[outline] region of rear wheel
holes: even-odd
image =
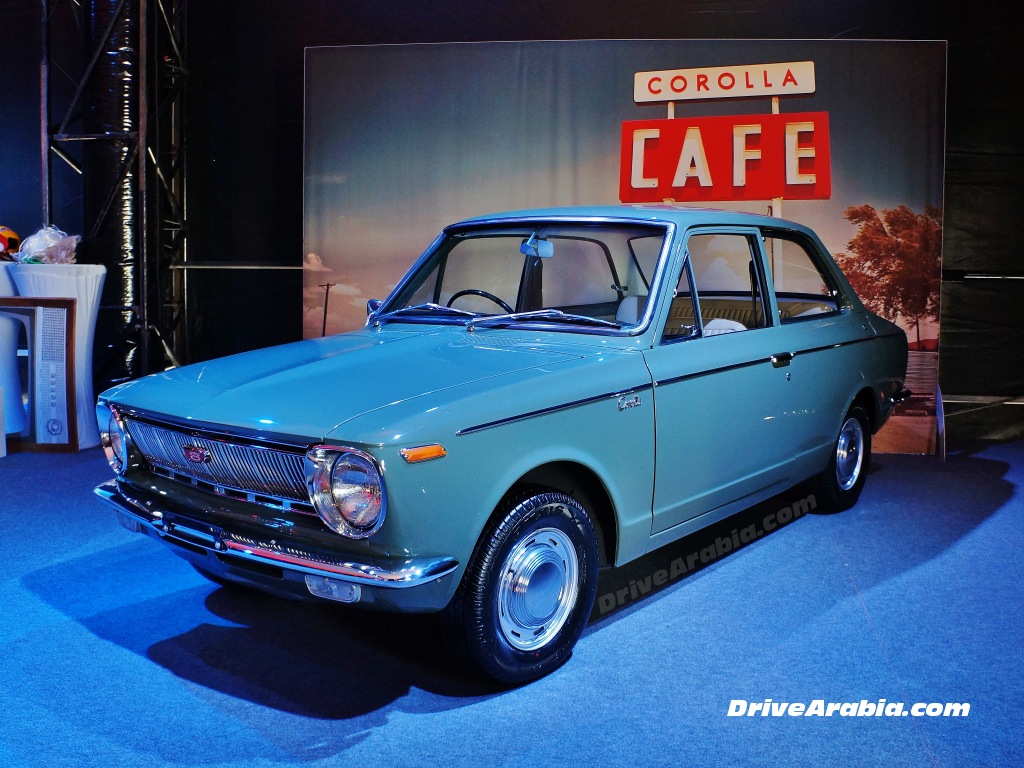
[[[827,511],[840,511],[850,508],[858,499],[864,484],[870,462],[871,448],[871,424],[866,411],[859,406],[853,406],[843,420],[828,466],[817,478],[818,505]]]
[[[533,487],[506,499],[484,532],[472,556],[458,591],[447,609],[449,638],[456,652],[486,676],[505,684],[518,684],[543,676],[567,660],[589,617],[596,593],[598,553],[596,532],[584,507],[569,495]]]

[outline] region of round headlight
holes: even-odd
[[[128,445],[129,437],[123,422],[116,411],[106,406],[100,405],[97,408],[97,416],[102,448],[108,462],[116,474],[123,475],[129,464],[129,452]]]
[[[355,454],[343,454],[334,463],[331,473],[331,492],[335,505],[342,516],[350,525],[361,530],[367,530],[373,527],[380,515],[382,507],[382,499],[380,477],[374,465],[365,458]]]
[[[316,465],[310,484],[310,496],[317,513],[332,530],[351,538],[365,538],[375,533],[383,522],[385,507],[384,489],[380,471],[376,463],[369,456],[349,450],[319,447],[311,451],[306,457]]]

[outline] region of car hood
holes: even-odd
[[[594,347],[545,343],[539,339],[494,332],[471,334],[461,327],[432,327],[428,330],[392,328],[360,331],[255,351],[170,370],[129,382],[104,393],[102,398],[139,411],[206,426],[217,425],[269,435],[319,439],[349,420],[373,410],[424,395],[533,368],[541,374],[546,366],[599,353]]]

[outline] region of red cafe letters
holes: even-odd
[[[787,199],[794,200],[827,199],[831,194],[828,112],[806,112],[798,113],[625,121],[622,125],[620,168],[620,201],[627,203],[638,203],[671,201],[686,202]]]

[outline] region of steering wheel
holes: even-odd
[[[457,292],[449,299],[446,306],[450,308],[455,301],[459,298],[466,295],[474,295],[483,297],[497,304],[509,314],[513,314],[514,310],[500,298],[486,291],[477,289],[465,289]]]

